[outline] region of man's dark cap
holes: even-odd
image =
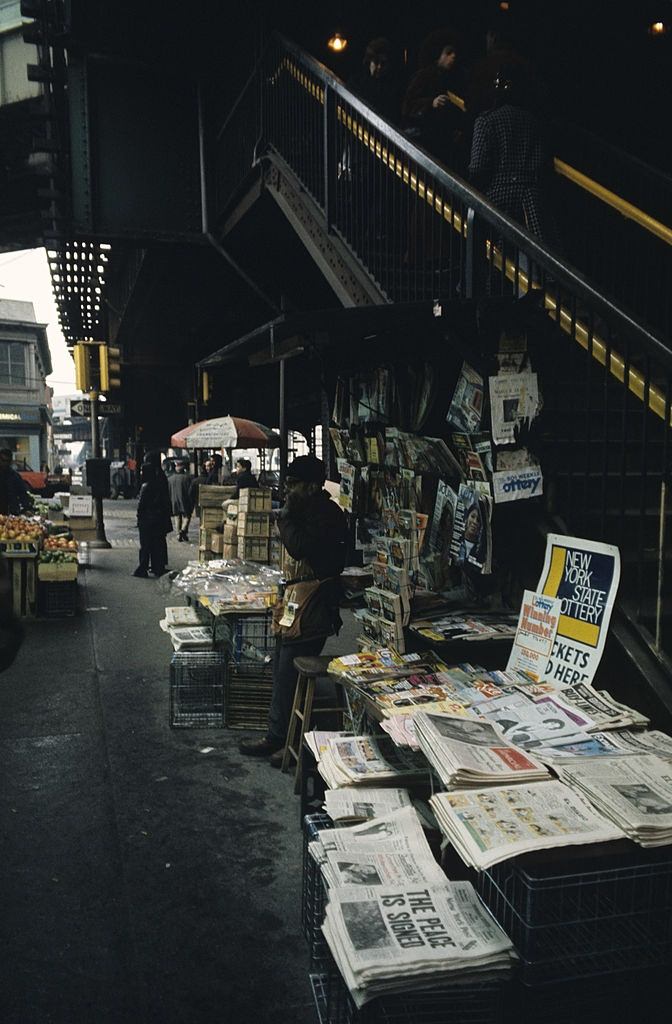
[[[287,469],[287,477],[301,482],[323,484],[326,478],[325,466],[321,460],[312,455],[304,455],[294,459]]]

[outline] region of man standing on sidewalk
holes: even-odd
[[[191,493],[192,478],[189,472],[189,463],[184,460],[176,463],[176,472],[168,477],[168,484],[172,515],[175,520],[175,526],[178,541],[188,541],[188,530],[193,509]]]
[[[277,635],[274,664],[272,697],[267,735],[261,739],[243,741],[239,746],[241,753],[253,756],[274,756],[272,763],[280,763],[280,754],[285,744],[297,677],[293,662],[296,657],[320,655],[328,636],[338,632],[341,624],[339,610],[340,578],[345,563],[346,523],[344,514],[324,488],[325,471],[323,462],[311,455],[297,457],[287,469],[286,501],[278,520],[278,529],[283,546],[284,595],[275,618]]]

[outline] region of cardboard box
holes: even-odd
[[[226,522],[223,531],[223,540],[225,544],[236,546],[238,537],[237,530],[237,526],[235,522]]]
[[[237,547],[238,558],[250,561],[268,562],[269,550],[269,542],[267,538],[251,537],[243,537],[239,536]]]
[[[241,490],[238,499],[239,515],[243,512],[270,512],[272,508],[272,501],[271,490],[266,488],[249,488]]]
[[[238,558],[237,548],[237,544],[230,544],[224,543],[223,548],[222,557],[225,559],[234,559]]]
[[[223,533],[213,533],[211,539],[211,550],[213,553],[222,554],[223,548]]]
[[[97,535],[96,528],[96,519],[94,515],[89,517],[76,517],[69,519],[68,524],[75,540],[79,541],[84,541],[95,540]]]
[[[237,523],[238,536],[270,538],[270,516],[268,512],[260,512],[240,511],[238,516]]]

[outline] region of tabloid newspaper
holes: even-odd
[[[377,995],[436,986],[448,980],[462,980],[509,969],[515,956],[511,942],[483,905],[469,882],[452,882],[445,879],[434,885],[416,885],[343,887],[331,890],[323,931],[335,960],[356,1005],[360,1007]]]
[[[213,631],[211,627],[198,626],[193,627],[168,627],[168,631],[173,647],[175,651],[198,650],[211,650],[213,646]]]
[[[415,714],[416,735],[422,751],[444,784],[449,787],[473,785],[478,786],[489,783],[495,784],[512,781],[528,781],[550,778],[548,768],[541,762],[503,738],[500,729],[491,723],[430,712],[419,712]]]
[[[573,685],[580,682],[591,682],[601,659],[620,576],[620,556],[617,546],[554,534],[548,534],[544,565],[536,591],[544,595],[561,599],[561,610],[553,649],[542,678]]]
[[[411,801],[407,790],[402,788],[381,788],[360,786],[356,788],[344,788],[325,791],[324,809],[334,822],[353,821],[362,822],[384,816],[402,807],[411,806]]]
[[[506,740],[528,751],[557,740],[566,740],[587,736],[586,730],[593,726],[593,720],[562,701],[562,695],[547,695],[534,699],[529,698],[523,693],[517,690],[478,707],[479,715],[498,727]]]
[[[464,362],[460,373],[446,418],[448,423],[458,430],[469,434],[477,432],[480,428],[483,406],[483,379],[468,363]]]
[[[538,382],[536,373],[527,371],[515,374],[508,373],[489,378],[489,384],[492,436],[493,442],[497,445],[513,444],[516,440],[516,435],[521,426],[530,423],[537,415],[539,408]]]
[[[624,838],[624,830],[602,816],[580,795],[561,782],[554,780],[529,784],[437,793],[429,800],[441,829],[465,862],[479,870],[524,853],[541,849],[610,841]]]
[[[394,746],[387,737],[376,738],[369,735],[363,735],[329,740],[318,766],[318,771],[330,788],[352,785],[365,785],[385,783],[398,784],[403,781],[421,778],[427,775],[427,764],[421,756]],[[385,752],[380,747],[384,741]]]
[[[338,825],[333,829],[321,830],[309,845],[310,854],[318,864],[325,864],[328,853],[342,853],[356,850],[360,852],[378,852],[382,850],[394,852],[413,853],[420,857],[428,857],[434,861],[419,818],[415,808],[409,804],[367,820],[362,823],[348,826]]]
[[[652,754],[615,758],[600,758],[564,766],[560,770],[560,777],[574,789],[584,794],[599,811],[623,829],[628,836],[644,848],[672,844],[672,767],[669,761]]]

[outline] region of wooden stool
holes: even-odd
[[[299,793],[301,784],[301,753],[305,732],[310,729],[312,715],[337,712],[342,715],[343,709],[342,705],[335,707],[313,707],[316,678],[326,674],[331,657],[325,656],[298,656],[293,663],[298,674],[294,698],[281,768],[284,773],[291,767],[290,761],[292,757],[296,765],[294,793]]]

